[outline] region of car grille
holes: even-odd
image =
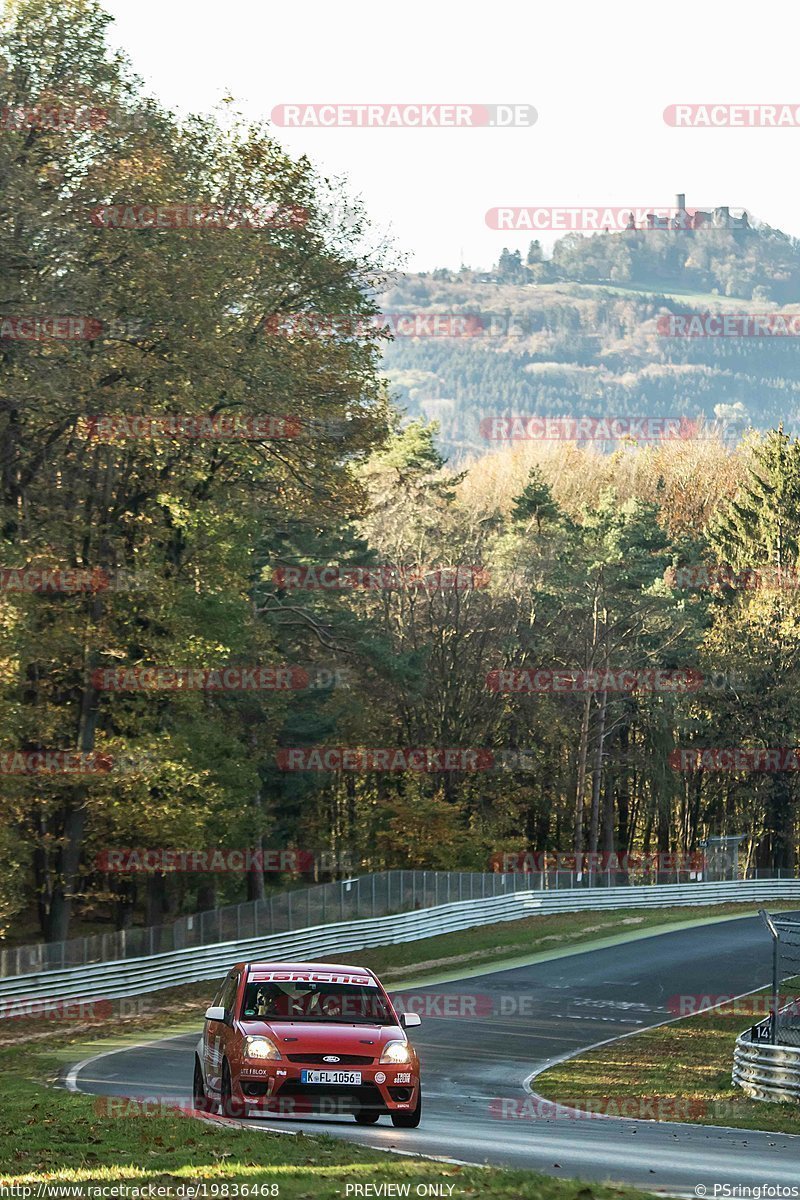
[[[332,1057],[319,1054],[291,1054],[286,1056],[291,1062],[309,1065],[319,1065],[325,1067],[335,1068],[354,1065],[367,1065],[374,1062],[374,1058],[370,1056],[344,1054],[336,1056],[338,1061],[334,1063],[325,1061],[326,1057]]]

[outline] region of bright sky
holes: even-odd
[[[380,128],[276,129],[275,134],[292,154],[307,153],[324,171],[346,174],[379,228],[390,228],[412,271],[451,265],[490,266],[504,245],[526,251],[531,234],[492,231],[484,224],[487,209],[500,205],[664,206],[685,191],[688,206],[746,208],[762,220],[800,237],[797,190],[800,125],[796,128],[670,129],[661,114],[672,103],[800,105],[797,54],[800,8],[794,0],[777,0],[766,15],[738,0],[719,5],[599,4],[592,0],[546,5],[526,2],[381,4],[373,0],[299,0],[283,5],[264,0],[104,0],[117,20],[111,37],[127,51],[140,75],[167,106],[186,111],[208,110],[229,90],[248,115],[267,117],[276,105],[291,103],[506,103],[534,105],[539,121],[531,128]]]

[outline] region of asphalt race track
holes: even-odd
[[[511,1109],[531,1096],[524,1083],[542,1065],[598,1042],[668,1020],[676,1015],[668,1000],[676,995],[743,994],[770,982],[771,946],[763,924],[755,917],[687,929],[447,983],[411,989],[424,1022],[413,1038],[422,1058],[424,1110],[419,1130],[397,1130],[384,1117],[375,1127],[359,1127],[349,1118],[254,1118],[250,1124],[325,1132],[377,1148],[394,1148],[471,1162],[500,1164],[568,1177],[625,1182],[672,1195],[714,1195],[714,1185],[800,1185],[800,1137],[632,1119],[508,1116]],[[72,1072],[70,1085],[86,1092],[137,1097],[191,1095],[192,1057],[197,1038],[194,1034],[91,1058]],[[750,1023],[747,1017],[731,1020],[731,1050],[735,1035]],[[426,1015],[425,1009],[444,1012],[448,1003],[459,1016]]]

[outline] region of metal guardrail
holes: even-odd
[[[277,893],[263,900],[230,905],[180,917],[170,924],[114,931],[53,943],[37,943],[0,949],[0,978],[103,962],[132,959],[262,935],[302,929],[318,925],[380,916],[455,902],[533,890],[592,889],[597,892],[613,887],[677,885],[694,881],[691,871],[648,871],[635,866],[627,873],[610,870],[588,870],[581,875],[567,869],[538,872],[494,872],[391,870]],[[781,872],[759,873],[748,878],[781,877]]]
[[[800,1098],[800,1048],[778,1044],[763,1040],[751,1041],[752,1030],[748,1030],[737,1038],[734,1053],[732,1081],[753,1099],[765,1101],[785,1101],[798,1102]]]
[[[260,900],[221,907],[180,917],[170,924],[108,932],[60,942],[0,948],[0,978],[115,960],[136,959],[146,956],[338,922],[373,917],[452,902],[528,890],[541,882],[526,874],[392,870],[301,888],[289,889]],[[562,885],[574,880],[574,873],[560,872]],[[546,881],[543,886],[558,886],[559,879]]]
[[[183,984],[215,979],[236,961],[276,958],[299,961],[412,941],[458,930],[549,913],[681,906],[739,901],[800,900],[800,880],[762,880],[621,887],[605,889],[531,890],[458,902],[365,920],[336,922],[295,931],[226,942],[126,960],[96,964],[88,971],[83,967],[43,972],[0,980],[0,1017],[14,1016],[14,1002],[114,999]]]

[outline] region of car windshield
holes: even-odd
[[[269,981],[247,983],[242,1010],[242,1019],[279,1020],[301,1022],[341,1022],[369,1024],[396,1024],[396,1019],[391,1012],[384,998],[376,987],[328,982]]]

